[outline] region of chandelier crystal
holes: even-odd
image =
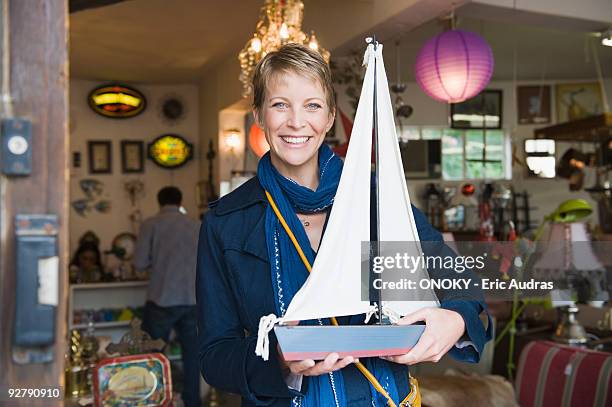
[[[239,78],[243,85],[243,96],[248,97],[252,92],[251,80],[255,66],[265,55],[278,49],[283,45],[290,43],[296,43],[303,44],[320,53],[327,63],[331,54],[320,45],[313,31],[308,35],[301,30],[304,6],[302,0],[266,0],[260,11],[260,16],[253,36],[245,45],[238,56],[240,62],[241,72]]]

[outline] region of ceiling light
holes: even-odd
[[[290,43],[299,43],[319,52],[328,63],[330,55],[328,51],[321,47],[313,31],[308,35],[301,30],[304,7],[302,0],[265,0],[253,37],[249,40],[241,51],[238,57],[241,69],[240,79],[243,85],[243,96],[247,97],[252,92],[251,83],[254,67],[267,54],[277,50],[283,45]]]

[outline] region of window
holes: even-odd
[[[511,179],[510,161],[508,157],[509,151],[509,141],[502,130],[459,130],[447,129],[442,136],[442,157],[443,179],[450,180],[473,179]]]
[[[503,130],[490,129],[484,130],[471,129],[467,130],[430,126],[398,126],[397,131],[400,141],[417,140],[442,140],[442,179],[447,180],[480,179],[511,179],[510,145],[509,140]]]
[[[550,139],[530,139],[525,141],[525,151],[527,155],[526,161],[531,175],[543,178],[555,178],[556,174],[555,145],[555,141]]]

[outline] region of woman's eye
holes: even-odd
[[[287,107],[287,104],[283,102],[277,102],[273,104],[273,107],[278,108],[279,108],[283,109]]]
[[[316,103],[310,103],[306,105],[307,109],[312,110],[317,110],[321,108],[322,106],[320,104]]]

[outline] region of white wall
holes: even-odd
[[[148,104],[146,110],[138,116],[127,119],[109,119],[95,113],[87,104],[88,93],[102,83],[87,80],[71,79],[70,87],[70,202],[86,197],[79,185],[79,181],[86,178],[96,179],[104,183],[103,199],[111,200],[112,208],[109,214],[101,214],[94,210],[81,217],[71,206],[70,213],[70,249],[72,254],[78,245],[78,240],[84,232],[91,229],[101,238],[101,250],[109,250],[112,239],[121,232],[134,232],[128,217],[132,209],[129,196],[122,186],[125,180],[139,179],[145,184],[145,192],[138,204],[144,218],[155,214],[158,210],[156,195],[161,186],[175,185],[183,192],[183,204],[190,216],[197,217],[197,211],[195,197],[195,186],[199,179],[200,161],[198,86],[186,85],[163,86],[136,84],[132,86],[144,94]],[[160,135],[171,132],[183,136],[194,145],[194,159],[181,168],[172,171],[160,168],[149,159],[145,159],[144,174],[122,174],[120,145],[121,139],[145,141],[145,156],[147,143]],[[89,174],[88,165],[87,140],[112,140],[112,174]],[[187,109],[186,118],[174,125],[169,125],[163,122],[158,112],[160,100],[168,94],[178,95],[184,102]],[[81,168],[74,168],[72,164],[72,152],[81,152]]]
[[[228,168],[233,169],[238,161],[235,156],[228,154],[220,140],[222,140],[223,130],[233,127],[233,123],[224,123],[220,121],[227,117],[234,117],[231,113],[227,116],[221,114],[222,111],[242,102],[242,86],[239,80],[240,67],[237,58],[232,55],[203,74],[199,84],[199,96],[200,104],[199,108],[200,124],[201,155],[203,158],[200,163],[202,177],[206,179],[208,175],[208,163],[205,158],[209,140],[213,140],[214,148],[217,153],[214,163],[213,174],[216,190],[219,194],[219,180],[229,180]],[[219,175],[223,170],[223,176]]]

